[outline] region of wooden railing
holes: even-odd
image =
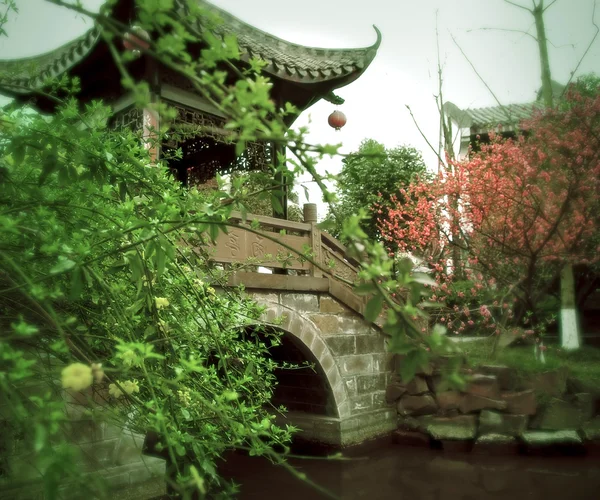
[[[320,277],[331,276],[349,285],[356,283],[359,263],[348,255],[346,248],[337,239],[317,228],[316,215],[313,205],[305,205],[305,222],[296,222],[262,216],[248,214],[244,222],[240,213],[234,212],[229,221],[234,226],[229,226],[227,234],[221,233],[212,247],[210,253],[213,261],[224,264],[241,263],[271,269],[284,269],[291,270],[293,274]],[[314,261],[316,265],[309,261]]]

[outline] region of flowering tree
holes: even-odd
[[[515,313],[519,320],[536,322],[539,302],[567,263],[588,263],[595,258],[596,248],[589,244],[598,227],[598,198],[600,186],[600,97],[580,94],[572,89],[567,96],[563,107],[543,109],[521,126],[529,135],[506,140],[492,134],[492,142],[464,162],[448,159],[448,167],[432,183],[421,183],[402,195],[408,203],[396,203],[379,224],[387,242],[393,243],[408,252],[419,253],[429,259],[441,285],[440,290],[446,299],[452,292],[448,285],[454,281],[454,266],[447,266],[452,248],[458,246],[465,257],[465,272],[479,284],[469,292],[473,297],[485,289],[501,297],[486,297],[509,317],[512,313],[508,296],[517,301]],[[486,305],[480,316],[489,321],[494,318]]]

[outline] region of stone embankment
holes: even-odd
[[[463,391],[449,390],[443,386],[441,369],[432,365],[419,373],[409,383],[404,383],[398,375],[393,375],[386,391],[386,403],[397,406],[398,428],[394,433],[394,440],[397,444],[413,446],[430,446],[450,451],[460,451],[490,454],[522,453],[529,454],[583,454],[587,453],[600,454],[600,394],[588,392],[564,370],[554,370],[536,374],[525,380],[513,369],[497,365],[485,365],[465,373],[469,381]],[[397,356],[393,364],[401,363],[401,358]]]

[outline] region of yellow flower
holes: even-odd
[[[72,389],[76,391],[81,391],[91,386],[93,382],[93,376],[91,367],[82,363],[73,363],[62,370],[61,377],[62,387],[66,389]]]
[[[109,394],[114,397],[116,398],[120,398],[123,394],[123,393],[116,384],[110,384],[109,387]]]
[[[121,384],[121,385],[123,389],[126,393],[130,395],[135,392],[139,392],[139,387],[137,381],[126,381]]]
[[[156,297],[155,300],[156,308],[158,309],[162,309],[168,307],[170,304],[169,300],[167,298],[161,297]]]
[[[102,364],[100,363],[93,363],[91,366],[92,371],[94,379],[96,383],[100,383],[103,380],[104,376],[104,372],[102,368]]]
[[[129,395],[139,392],[139,386],[137,381],[129,381],[131,380],[123,382],[119,382],[120,388],[115,384],[109,384],[109,394],[115,398],[119,398],[125,394],[125,393]]]
[[[207,286],[207,292],[210,294],[215,295],[215,293],[216,293],[214,288],[209,286],[208,288]]]

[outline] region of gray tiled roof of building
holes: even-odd
[[[377,39],[374,45],[365,48],[347,49],[331,49],[307,47],[289,42],[269,34],[244,22],[228,13],[206,2],[198,1],[215,13],[225,21],[213,30],[220,36],[233,35],[237,36],[241,59],[245,61],[256,58],[266,62],[265,71],[282,79],[300,82],[313,83],[352,77],[360,75],[373,60],[381,41],[381,32],[375,27]],[[36,56],[23,59],[0,60],[0,87],[14,94],[26,94],[41,86],[46,79],[64,73],[87,56],[98,42],[100,38],[100,30],[96,27],[72,41],[52,51]]]

